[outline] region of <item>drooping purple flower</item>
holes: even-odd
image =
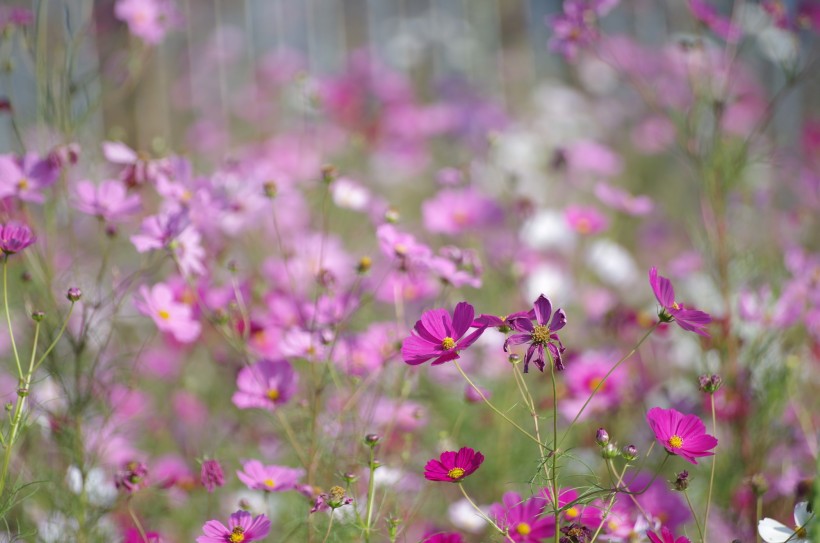
[[[207,521],[202,529],[204,534],[196,539],[197,543],[248,543],[263,539],[270,533],[271,522],[265,514],[254,517],[248,511],[238,511],[230,515],[227,527],[217,520]]]
[[[685,330],[694,332],[702,336],[708,337],[709,335],[705,328],[712,320],[710,315],[705,312],[685,307],[684,305],[675,301],[675,294],[674,289],[671,283],[667,278],[658,275],[656,267],[652,267],[649,272],[649,276],[650,284],[657,299],[669,317],[661,315],[662,319],[670,317],[682,328]]]
[[[7,255],[15,254],[33,244],[37,239],[29,227],[24,224],[13,221],[0,226],[0,249]]]
[[[473,306],[466,302],[460,302],[456,307],[452,316],[444,309],[434,309],[423,313],[421,319],[417,321],[414,327],[415,334],[408,337],[403,342],[401,351],[404,361],[411,365],[418,365],[434,358],[432,365],[438,365],[459,358],[459,351],[467,348],[478,339],[486,327],[481,327],[469,334],[464,336],[473,324],[475,314]]]
[[[224,474],[220,464],[217,460],[211,459],[203,461],[201,468],[201,475],[200,479],[202,484],[207,490],[211,494],[216,486],[220,487],[224,485]]]
[[[566,325],[566,315],[562,309],[557,309],[553,315],[551,302],[542,293],[535,302],[533,309],[522,317],[510,319],[509,323],[512,329],[519,333],[511,335],[504,343],[504,351],[508,351],[510,345],[529,343],[530,344],[525,357],[524,373],[528,372],[529,362],[534,362],[540,371],[544,372],[545,364],[545,347],[557,371],[564,370],[562,355],[565,349],[557,333]],[[534,318],[536,323],[531,322]]]

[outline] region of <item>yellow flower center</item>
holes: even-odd
[[[589,219],[585,218],[582,218],[577,221],[576,227],[579,233],[583,234],[587,234],[591,232],[591,223]]]
[[[455,480],[459,479],[463,477],[465,473],[465,470],[461,468],[457,467],[450,469],[447,474],[449,478]]]
[[[278,390],[274,388],[267,390],[266,396],[272,401],[276,401],[280,398],[280,394]]]
[[[546,345],[550,340],[551,331],[548,326],[539,325],[535,325],[533,331],[531,335],[533,343],[537,344]]]
[[[169,320],[170,318],[170,313],[166,310],[163,309],[158,311],[158,316],[163,320]]]
[[[574,506],[566,510],[566,515],[568,518],[573,519],[579,516],[579,510],[575,507]]]
[[[454,348],[456,344],[455,340],[452,338],[448,336],[443,339],[441,343],[442,347],[446,350],[450,350]]]
[[[668,444],[671,448],[676,449],[681,448],[683,445],[683,440],[680,436],[676,435],[672,435],[668,440]]]
[[[458,210],[453,213],[452,218],[455,224],[459,226],[463,226],[463,225],[467,224],[469,218],[466,212],[462,211],[463,210]]]
[[[230,543],[241,543],[245,541],[244,529],[238,526],[233,528],[232,532],[229,538]]]
[[[274,480],[269,478],[270,479],[266,479],[262,482],[264,482],[265,486],[272,489],[275,488],[275,482]]]
[[[405,244],[398,243],[394,245],[394,250],[396,254],[396,255],[401,256],[405,255],[407,253],[408,249]]]
[[[807,537],[807,530],[803,527],[799,526],[795,526],[795,537],[799,539],[802,539]]]
[[[588,383],[588,388],[590,392],[594,391],[600,386],[599,391],[603,391],[606,387],[606,385],[601,383],[603,382],[603,378],[598,377],[591,379]]]
[[[530,534],[532,530],[531,526],[527,523],[520,523],[515,527],[516,532],[520,535],[525,536]]]
[[[680,308],[679,304],[677,302],[673,302],[672,306],[674,310],[679,310]]]
[[[20,190],[25,190],[29,188],[29,182],[27,178],[21,178],[17,183],[17,188]]]

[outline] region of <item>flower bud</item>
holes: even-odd
[[[699,388],[702,392],[712,394],[718,390],[722,384],[722,378],[718,375],[715,374],[711,375],[704,375],[698,376]]]
[[[603,447],[601,452],[602,458],[608,460],[617,458],[620,454],[620,452],[616,446],[612,443],[608,443],[607,445]]]
[[[385,212],[384,217],[385,221],[388,223],[394,224],[398,222],[400,218],[399,212],[395,208],[390,208]]]
[[[37,322],[42,322],[45,316],[45,313],[41,311],[34,311],[31,316],[34,321]]]
[[[596,442],[599,446],[604,447],[610,442],[610,437],[607,431],[603,428],[599,428],[596,433],[596,439],[595,437]]]
[[[370,447],[372,447],[376,445],[380,440],[380,436],[376,434],[367,434],[364,439],[365,444]]]
[[[749,483],[755,496],[760,497],[764,495],[768,491],[769,487],[768,482],[763,474],[755,474],[749,478]]]
[[[324,183],[329,184],[333,182],[338,176],[338,173],[335,167],[331,165],[324,165],[321,170],[322,179]]]
[[[263,189],[265,197],[269,199],[274,199],[277,195],[278,191],[278,187],[274,181],[268,181],[263,184]]]
[[[82,296],[82,290],[76,287],[72,287],[68,289],[66,296],[68,300],[72,302],[76,302],[80,300]]]
[[[371,269],[372,265],[372,260],[369,256],[364,256],[360,258],[360,259],[357,265],[356,271],[360,274],[365,274]]]
[[[356,482],[359,478],[357,474],[350,472],[346,472],[342,474],[342,476],[343,480],[348,484],[352,484]]]
[[[689,476],[688,471],[684,470],[676,475],[676,479],[674,481],[670,481],[675,491],[684,491],[688,488],[689,484]]]
[[[514,353],[509,355],[508,360],[510,364],[516,365],[520,363],[521,361],[521,356],[518,354]]]
[[[624,459],[628,461],[632,461],[636,459],[638,455],[638,450],[636,446],[631,444],[622,448],[622,455]]]

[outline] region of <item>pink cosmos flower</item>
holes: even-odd
[[[634,196],[623,190],[603,182],[599,182],[594,189],[594,193],[599,200],[606,205],[612,208],[634,216],[640,216],[645,215],[651,212],[653,208],[653,203],[649,196],[642,195],[638,196]]]
[[[433,459],[429,460],[425,467],[424,477],[428,480],[433,481],[459,483],[465,478],[476,471],[484,460],[483,454],[468,447],[463,447],[457,451],[446,451],[441,454],[439,460]]]
[[[421,543],[463,543],[464,541],[461,535],[457,533],[450,532],[446,533],[438,533],[426,536]]]
[[[553,361],[556,370],[560,371],[564,369],[562,355],[565,349],[557,334],[566,324],[566,315],[562,309],[557,309],[553,315],[551,302],[542,293],[534,303],[534,308],[523,317],[509,319],[509,324],[517,333],[508,337],[504,344],[504,351],[508,351],[509,345],[515,345],[525,343],[530,343],[525,359],[524,370],[527,374],[530,361],[534,362],[540,371],[544,372],[545,362],[545,347],[549,352],[549,356]],[[534,318],[537,324],[531,323]]]
[[[136,194],[128,195],[126,189],[120,181],[108,180],[96,185],[90,181],[81,181],[76,185],[75,192],[76,197],[74,206],[81,212],[98,217],[108,222],[114,222],[120,220],[136,211],[140,205],[140,197]]]
[[[200,478],[202,484],[210,494],[214,491],[215,487],[220,487],[224,485],[224,474],[220,464],[217,460],[209,459],[202,462]]]
[[[646,534],[652,543],[690,543],[690,540],[684,536],[681,536],[676,539],[670,529],[665,526],[661,528],[661,538],[655,532],[647,530]]]
[[[720,15],[716,9],[705,0],[688,0],[689,7],[694,17],[702,22],[716,34],[728,42],[738,42],[742,36],[742,30],[732,23],[730,19]]]
[[[685,415],[673,409],[664,409],[655,406],[647,414],[646,418],[658,441],[666,450],[669,454],[678,455],[693,464],[697,464],[696,457],[710,456],[714,454],[711,450],[717,446],[718,440],[713,436],[706,434],[705,425],[697,416],[689,414]]]
[[[295,392],[298,381],[298,377],[287,360],[262,360],[251,366],[244,367],[237,376],[237,391],[233,394],[232,401],[238,408],[243,409],[260,408],[272,411],[289,400]]]
[[[43,160],[33,153],[28,153],[19,160],[13,155],[0,155],[0,198],[13,196],[21,200],[36,203],[42,203],[45,198],[42,190],[56,181],[57,170],[47,160]]]
[[[172,290],[167,284],[159,283],[150,288],[144,285],[139,290],[140,298],[135,298],[135,305],[140,312],[152,318],[160,331],[170,333],[178,341],[182,343],[191,343],[199,336],[201,329],[201,324],[194,319],[192,309],[189,305],[176,301]]]
[[[127,23],[130,33],[150,44],[157,44],[161,42],[167,32],[179,17],[179,15],[170,0],[118,0],[115,6],[115,14],[117,18]]]
[[[12,221],[0,226],[0,249],[6,255],[14,254],[23,250],[36,242],[37,238],[27,225]]]
[[[518,493],[508,492],[503,495],[501,504],[493,504],[490,508],[489,514],[502,529],[507,529],[510,536],[516,543],[538,543],[555,534],[555,518],[550,515],[542,515],[545,506],[542,499],[534,497],[524,500]]]
[[[456,307],[452,316],[444,309],[434,309],[423,313],[421,318],[414,326],[415,335],[407,336],[402,345],[402,357],[407,364],[414,365],[421,364],[433,358],[432,365],[437,365],[459,358],[459,351],[467,348],[478,339],[486,328],[481,327],[470,334],[464,336],[473,323],[475,313],[472,305],[466,302],[460,302]]]
[[[422,203],[422,212],[425,226],[430,232],[454,235],[464,232],[469,232],[479,228],[496,224],[503,218],[502,210],[493,200],[483,195],[473,188],[464,189],[443,189],[434,197]]]
[[[657,299],[669,317],[673,318],[678,325],[685,330],[694,332],[702,336],[708,337],[709,335],[705,328],[712,320],[710,315],[704,312],[698,310],[687,308],[682,304],[676,303],[674,289],[671,283],[667,278],[658,275],[656,267],[652,267],[649,272],[649,276],[650,284]],[[665,319],[664,315],[661,315],[661,320]]]
[[[564,214],[567,224],[574,230],[580,234],[585,235],[590,235],[599,233],[605,230],[608,226],[608,221],[606,217],[592,207],[571,205],[566,207]]]
[[[204,535],[197,538],[197,543],[248,543],[263,539],[270,533],[271,522],[265,514],[254,517],[246,511],[238,511],[230,515],[227,527],[217,520],[210,520],[202,527]]]
[[[299,481],[304,475],[304,470],[299,468],[292,468],[284,466],[270,465],[265,465],[257,460],[248,460],[243,465],[243,471],[237,471],[237,475],[240,480],[252,490],[262,490],[268,492],[281,492],[295,489]]]

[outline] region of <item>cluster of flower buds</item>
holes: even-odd
[[[722,383],[722,378],[718,375],[715,374],[711,375],[707,375],[705,374],[698,377],[699,389],[703,392],[711,394],[715,392],[721,387]]]

